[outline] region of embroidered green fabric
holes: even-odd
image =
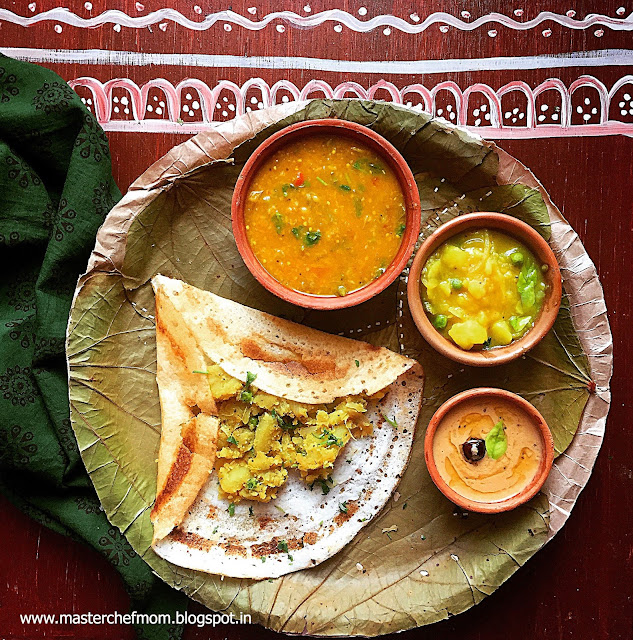
[[[62,78],[44,68],[0,55],[0,488],[11,501],[30,516],[56,532],[83,541],[104,555],[118,570],[131,597],[132,609],[140,613],[170,613],[173,621],[176,611],[185,611],[188,599],[159,580],[142,558],[137,555],[119,530],[108,522],[79,455],[69,418],[67,371],[65,357],[65,335],[72,298],[78,276],[84,272],[100,224],[121,195],[112,177],[108,140],[96,120]],[[181,637],[181,625],[138,625],[138,637],[156,640]]]

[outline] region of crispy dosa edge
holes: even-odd
[[[150,516],[154,526],[153,544],[164,538],[182,521],[213,469],[215,460],[219,421],[217,417],[200,414],[181,426],[180,433],[181,442],[178,444],[174,459],[168,472],[165,482],[159,491]]]
[[[152,280],[155,290],[160,290],[196,337],[196,343],[208,361],[218,364],[226,373],[244,382],[248,371],[257,375],[256,386],[266,392],[290,400],[311,404],[329,403],[340,397],[359,394],[372,395],[388,386],[400,375],[412,367],[415,361],[386,349],[363,342],[329,334],[270,315],[194,287],[181,281],[158,275]]]
[[[204,375],[194,374],[193,370],[204,370],[206,366],[204,357],[196,345],[193,337],[161,291],[156,290],[156,315],[157,374],[162,422],[157,474],[157,496],[150,518],[154,526],[153,544],[165,536],[180,523],[213,469],[219,422],[216,416],[217,410]]]

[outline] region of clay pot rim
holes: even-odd
[[[554,444],[551,432],[544,418],[534,406],[522,397],[509,391],[497,388],[487,387],[479,387],[462,392],[454,396],[441,405],[433,415],[426,431],[424,447],[426,464],[432,480],[439,490],[451,501],[465,510],[482,513],[498,513],[511,510],[525,503],[531,499],[540,491],[550,472],[554,461]],[[474,398],[490,398],[503,399],[514,404],[530,418],[540,432],[543,446],[543,456],[539,467],[533,479],[521,492],[502,501],[488,502],[475,501],[465,497],[455,491],[442,479],[437,468],[433,453],[433,442],[437,428],[443,419],[449,412],[460,404]]]
[[[336,119],[321,119],[296,123],[276,132],[255,149],[245,164],[236,182],[231,205],[232,225],[237,248],[249,271],[264,287],[279,298],[301,307],[322,310],[340,309],[357,305],[377,295],[393,283],[403,270],[412,254],[419,235],[421,212],[419,192],[412,172],[403,156],[391,143],[373,130],[354,122]],[[381,155],[394,172],[399,182],[405,198],[406,214],[406,228],[397,254],[381,276],[368,285],[345,296],[320,296],[303,293],[286,287],[269,274],[257,259],[247,240],[244,219],[244,204],[251,180],[260,166],[268,157],[282,146],[295,138],[329,132],[354,138]]]
[[[557,260],[547,241],[534,229],[520,220],[510,215],[494,212],[480,212],[462,215],[442,225],[425,240],[416,254],[409,273],[407,292],[409,306],[414,321],[418,329],[427,342],[437,351],[446,357],[457,362],[471,366],[492,366],[505,363],[519,358],[539,343],[553,326],[560,307],[562,296],[562,280]],[[480,351],[465,351],[439,333],[432,325],[424,309],[420,293],[420,275],[426,261],[437,247],[454,235],[473,228],[492,228],[513,236],[525,244],[535,255],[540,262],[549,266],[545,277],[549,287],[540,312],[533,327],[521,338],[506,346]]]

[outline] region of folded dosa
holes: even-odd
[[[398,483],[408,459],[422,396],[423,374],[419,364],[387,349],[332,335],[263,313],[159,274],[152,281],[156,299],[157,375],[162,417],[162,426],[157,477],[157,497],[151,516],[154,527],[153,547],[158,554],[178,565],[224,575],[255,578],[273,577],[317,564],[338,551],[380,510]],[[331,403],[345,396],[371,396],[386,389],[383,399],[370,403],[368,414],[374,426],[374,434],[348,443],[343,457],[351,463],[338,460],[332,473],[333,487],[327,494],[313,490],[292,473],[272,503],[242,503],[231,508],[220,496],[214,467],[219,425],[217,406],[204,375],[197,374],[211,365],[218,365],[226,374],[246,384],[249,372],[260,390],[284,399],[311,405]],[[384,419],[389,414],[397,428]],[[376,473],[380,473],[380,486],[376,484]],[[347,504],[345,514],[338,505]]]

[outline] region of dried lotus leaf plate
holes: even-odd
[[[134,548],[164,580],[214,610],[251,613],[252,620],[278,631],[325,636],[373,636],[429,624],[469,609],[502,584],[563,526],[590,473],[602,441],[610,399],[609,382],[612,370],[612,345],[602,290],[595,269],[579,239],[532,174],[523,165],[495,146],[428,116],[383,103],[352,100],[315,101],[283,105],[234,119],[177,146],[147,170],[133,185],[102,226],[86,273],[79,281],[69,322],[68,349],[72,422],[85,463],[109,519],[124,533]],[[155,378],[155,347],[151,277],[160,271],[233,300],[334,333],[381,344],[420,360],[426,372],[425,396],[409,463],[397,491],[379,515],[342,551],[317,567],[270,580],[228,579],[175,566],[159,558],[150,547],[152,532],[149,513],[154,500],[160,416]],[[507,212],[529,222],[549,240],[562,268],[566,297],[554,329],[536,349],[517,362],[484,371],[461,367],[430,351],[415,329],[406,305],[406,273],[384,293],[361,307],[326,313],[295,308],[270,295],[252,277],[239,257],[231,232],[230,203],[233,186],[245,159],[265,138],[289,123],[324,117],[346,118],[369,126],[390,140],[403,154],[414,171],[422,199],[422,240],[438,225],[456,215],[478,210]],[[433,486],[423,461],[424,430],[432,413],[448,397],[467,388],[484,385],[503,387],[525,396],[544,414],[554,433],[558,456],[543,493],[526,505],[506,514],[454,517],[454,507]]]

